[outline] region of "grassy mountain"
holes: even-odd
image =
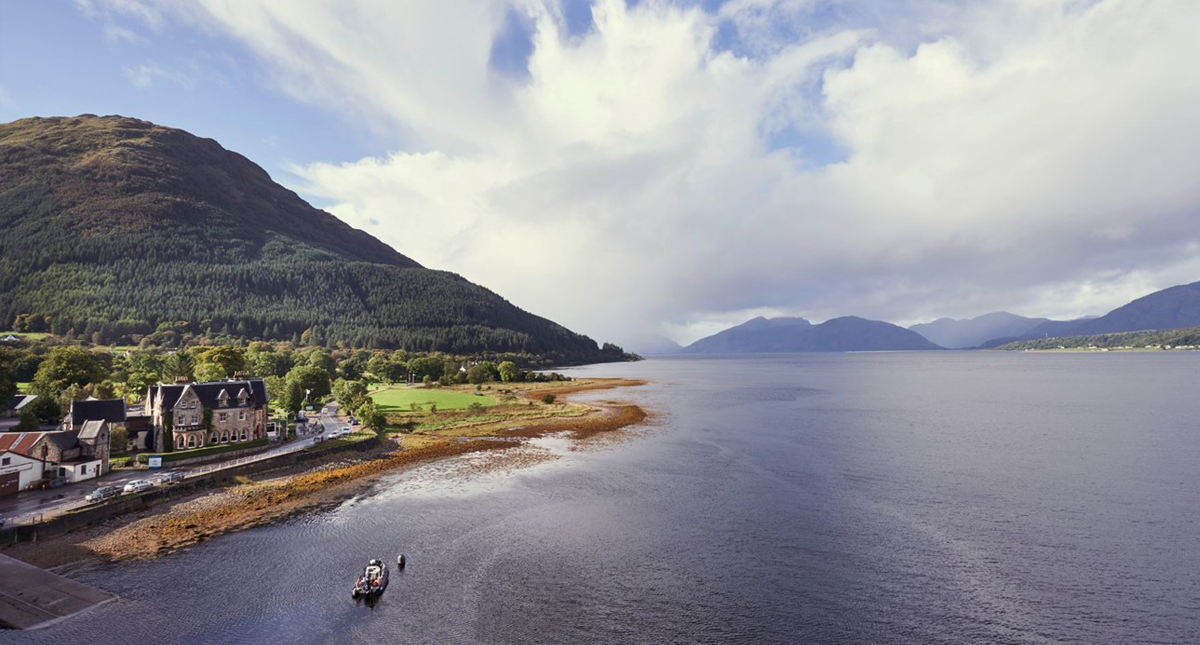
[[[1028,318],[1006,312],[995,312],[968,319],[941,318],[932,322],[912,325],[907,329],[917,332],[930,341],[940,346],[953,349],[975,347],[986,341],[997,338],[1019,336],[1048,321],[1044,318]]]
[[[516,307],[499,296],[452,273],[426,269],[375,238],[310,205],[274,181],[256,164],[208,139],[135,119],[85,115],[73,118],[31,118],[0,125],[0,328],[23,316],[22,321],[58,333],[123,339],[181,323],[197,332],[276,340],[292,339],[306,333],[313,342],[415,350],[529,352],[577,362],[612,358],[590,339]]]
[[[1134,300],[1100,317],[1068,321],[1047,321],[1020,335],[993,339],[980,345],[987,348],[1018,341],[1069,336],[1081,336],[1146,330],[1164,330],[1185,328],[1200,325],[1200,281],[1190,284],[1171,287]]]
[[[804,319],[757,319],[695,342],[683,351],[690,353],[761,353],[926,350],[941,349],[917,333],[889,323],[849,316],[830,320],[818,325],[812,325]]]

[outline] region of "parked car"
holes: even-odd
[[[152,480],[152,483],[156,485],[168,485],[182,481],[184,478],[184,474],[179,471],[171,471],[159,475]]]
[[[120,495],[122,491],[122,487],[115,485],[99,487],[92,492],[85,496],[85,501],[89,503],[96,503]]]
[[[154,484],[147,480],[133,480],[125,484],[123,491],[125,493],[139,493],[154,488]]]

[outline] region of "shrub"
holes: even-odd
[[[553,404],[556,400],[556,396],[552,394],[545,394],[541,396],[541,401],[546,404]]]

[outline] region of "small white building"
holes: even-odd
[[[13,494],[30,488],[33,484],[41,481],[45,462],[13,451],[1,451],[0,456],[0,497]]]
[[[103,462],[99,459],[88,457],[80,457],[57,463],[51,467],[57,467],[57,477],[63,479],[63,483],[74,483],[98,477],[101,473]]]

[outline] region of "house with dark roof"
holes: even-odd
[[[6,417],[15,417],[19,416],[22,409],[34,401],[38,397],[35,395],[19,394],[10,398],[7,402],[4,410],[0,414]]]
[[[108,422],[113,429],[123,428],[127,419],[127,407],[124,399],[89,399],[71,401],[70,412],[63,418],[63,425],[64,429],[80,430],[85,422],[98,420]]]
[[[197,383],[160,384],[149,388],[146,409],[156,435],[155,450],[162,450],[168,436],[174,449],[179,450],[250,441],[266,437],[266,425],[269,406],[265,382],[257,377]]]

